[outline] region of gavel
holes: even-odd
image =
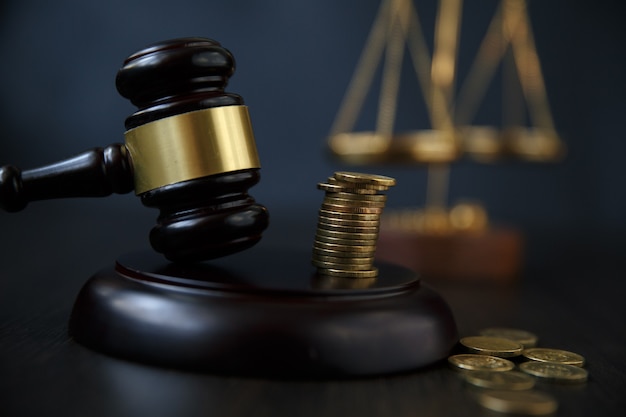
[[[99,197],[135,191],[145,206],[160,209],[156,224],[149,237],[153,249],[172,261],[180,263],[201,261],[231,254],[249,248],[259,241],[269,222],[268,210],[247,193],[260,179],[260,164],[247,107],[241,96],[223,91],[235,69],[235,60],[231,53],[214,40],[194,37],[169,40],[151,45],[128,57],[116,76],[116,86],[119,93],[139,109],[125,120],[125,143],[96,148],[69,159],[46,166],[22,172],[19,168],[9,165],[0,168],[0,208],[10,212],[21,211],[30,201],[74,197]]]

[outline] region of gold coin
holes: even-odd
[[[353,207],[363,207],[384,208],[386,203],[383,201],[373,201],[363,200],[348,198],[343,198],[335,197],[334,194],[326,194],[324,199],[324,203],[331,204],[348,206]]]
[[[363,245],[344,245],[322,242],[317,239],[314,243],[314,248],[326,250],[342,251],[346,252],[357,253],[370,253],[376,251],[376,246],[374,245],[367,246]]]
[[[536,335],[528,331],[510,328],[492,327],[494,328],[490,328],[484,329],[480,331],[480,335],[484,336],[497,337],[512,340],[520,344],[525,348],[529,348],[534,347],[537,343],[538,339]]]
[[[324,210],[335,211],[346,213],[359,214],[375,214],[380,215],[383,210],[381,207],[371,207],[355,206],[347,205],[332,203],[327,203],[325,200],[320,207]]]
[[[318,268],[327,269],[332,269],[349,270],[356,271],[371,270],[372,268],[372,263],[362,264],[358,263],[356,264],[331,262],[321,261],[314,258],[311,263]]]
[[[376,240],[378,237],[378,233],[368,233],[356,232],[340,231],[330,230],[322,228],[317,228],[316,233],[317,236],[325,236],[332,237],[340,239],[359,239]]]
[[[542,362],[528,361],[519,365],[519,368],[524,372],[537,377],[563,382],[583,382],[587,380],[588,376],[588,372],[584,369],[580,367],[558,363]]]
[[[323,221],[318,220],[317,230],[322,229],[338,232],[351,233],[358,234],[363,233],[374,234],[378,234],[379,228],[378,226],[349,226],[343,225],[329,224]]]
[[[327,217],[331,217],[336,219],[349,220],[357,220],[370,221],[375,220],[380,221],[380,214],[354,213],[349,213],[330,210],[324,209],[319,209],[319,215]]]
[[[502,357],[512,357],[520,355],[524,348],[518,343],[507,339],[484,336],[472,336],[468,337],[464,337],[459,342],[473,353]]]
[[[337,180],[352,183],[359,183],[370,184],[389,187],[396,185],[396,180],[390,177],[379,175],[362,173],[350,172],[335,172],[334,176]]]
[[[525,373],[514,371],[497,372],[487,371],[475,371],[464,374],[465,380],[473,385],[478,386],[483,388],[505,390],[525,390],[533,388],[535,384],[535,379],[529,375]]]
[[[354,258],[370,258],[374,256],[375,250],[368,252],[361,252],[345,251],[329,249],[318,247],[314,242],[313,251],[314,256],[327,256],[331,257]]]
[[[318,222],[320,223],[341,226],[369,227],[380,227],[380,220],[354,220],[328,217],[324,215],[318,215]]]
[[[532,349],[527,349],[523,352],[523,356],[534,361],[556,363],[576,366],[581,367],[583,366],[585,361],[584,357],[578,354],[564,350],[547,348],[530,348]]]
[[[373,278],[378,276],[378,270],[375,266],[368,270],[355,270],[333,269],[318,269],[318,275],[325,276],[339,277],[346,278]]]
[[[474,354],[458,354],[449,357],[448,362],[456,368],[464,370],[475,371],[487,371],[498,372],[509,371],[515,368],[514,363],[506,359],[494,356]]]
[[[326,256],[318,255],[320,256],[315,256],[315,260],[319,262],[326,262],[335,264],[340,265],[348,264],[349,265],[371,265],[374,261],[374,257],[360,257],[356,258],[350,257],[342,257]]]
[[[369,195],[363,194],[359,194],[344,192],[335,192],[326,194],[330,197],[358,201],[381,202],[387,202],[387,196],[382,194]]]
[[[389,186],[380,185],[364,183],[353,183],[339,180],[333,177],[328,177],[328,183],[334,185],[338,185],[346,188],[353,187],[360,189],[373,190],[377,192],[389,190]]]
[[[337,183],[333,184],[325,183],[318,183],[317,188],[330,193],[335,193],[344,192],[352,194],[367,195],[379,195],[378,190],[372,189],[363,188],[359,188],[353,185],[342,183],[343,184]]]
[[[316,235],[315,241],[321,242],[340,245],[351,246],[355,245],[358,246],[376,246],[377,242],[377,239],[343,239],[321,235]]]
[[[497,390],[495,391],[486,391],[479,394],[478,398],[478,402],[484,407],[497,412],[526,415],[545,415],[553,413],[557,410],[558,404],[556,400],[548,394],[532,390],[528,391],[515,391]]]

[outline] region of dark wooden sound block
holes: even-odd
[[[421,284],[414,272],[403,267],[385,263],[377,264],[380,276],[375,282],[330,280],[318,276],[310,263],[311,254],[282,251],[270,251],[257,246],[247,251],[214,261],[186,266],[170,263],[158,255],[148,252],[131,254],[120,258],[114,267],[97,273],[84,286],[78,296],[70,320],[70,334],[81,344],[110,355],[161,366],[219,373],[273,377],[349,377],[404,372],[428,365],[445,358],[457,340],[456,326],[449,307],[437,293]]]

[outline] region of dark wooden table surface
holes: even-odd
[[[491,415],[476,403],[468,386],[444,362],[407,374],[351,380],[317,381],[279,380],[208,375],[156,368],[107,357],[78,345],[67,334],[67,322],[75,296],[87,278],[96,271],[111,264],[118,254],[146,246],[146,234],[156,213],[148,213],[134,201],[118,201],[135,198],[124,196],[105,204],[95,200],[80,203],[54,202],[36,204],[19,214],[0,213],[0,416],[7,416],[238,416],[460,416]],[[622,416],[626,405],[626,305],[624,301],[626,272],[618,259],[597,257],[587,260],[583,252],[563,257],[568,260],[526,270],[518,285],[506,287],[428,282],[444,295],[454,312],[461,335],[473,335],[481,328],[498,325],[523,328],[539,335],[541,345],[574,351],[586,356],[590,380],[582,385],[539,384],[538,389],[553,395],[559,402],[558,416]],[[282,221],[279,213],[262,243],[277,250],[287,244],[304,247],[311,242],[315,219],[313,214]]]

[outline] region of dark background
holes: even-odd
[[[236,56],[238,68],[227,89],[242,95],[250,109],[263,168],[261,182],[251,193],[271,210],[273,220],[268,236],[281,244],[286,241],[309,242],[322,194],[314,186],[336,170],[348,168],[329,159],[325,147],[326,138],[378,8],[379,0],[344,1],[328,0],[307,1],[113,0],[6,0],[0,3],[0,163],[28,168],[52,162],[90,148],[123,140],[123,121],[134,109],[114,89],[115,74],[126,56],[155,41],[184,36],[202,36],[217,39]],[[547,0],[530,2],[531,18],[556,125],[568,148],[567,158],[557,165],[508,162],[481,164],[463,161],[452,166],[450,202],[470,198],[484,201],[494,223],[508,223],[523,229],[527,237],[527,270],[580,263],[622,265],[626,243],[626,199],[623,160],[626,155],[623,120],[626,113],[624,8],[620,1]],[[15,233],[29,233],[34,242],[49,234],[58,234],[55,247],[14,248],[2,256],[2,263],[34,259],[30,250],[52,251],[62,257],[66,248],[102,262],[122,250],[147,243],[145,236],[156,214],[143,207],[133,195],[97,200],[34,203],[21,214],[0,214],[0,227],[7,243]],[[459,72],[462,79],[497,3],[490,0],[465,0]],[[395,176],[400,184],[389,194],[388,208],[423,205],[426,179],[424,167],[360,169]],[[403,130],[429,127],[423,104],[412,91],[416,83],[410,76],[403,79],[397,127]],[[94,227],[94,239],[112,239],[111,253],[89,254],[89,242],[73,242],[71,228]],[[499,118],[499,91],[490,90],[477,121],[491,124]],[[428,39],[432,40],[435,0],[416,1]],[[375,94],[370,99],[357,129],[372,129]],[[282,225],[300,224],[302,233],[282,234]],[[77,224],[62,225],[68,215],[77,217]]]

